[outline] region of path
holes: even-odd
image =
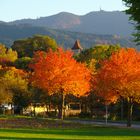
[[[71,122],[75,122],[83,124],[90,124],[97,125],[110,126],[114,126],[127,128],[126,123],[114,122],[108,122],[106,125],[106,122],[100,121],[86,120],[70,120]],[[131,128],[135,128],[140,129],[140,124],[132,124]]]

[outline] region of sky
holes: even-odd
[[[125,9],[127,9],[126,8],[123,3],[122,0],[0,0],[0,21],[11,21],[19,19],[30,18],[36,18],[48,16],[56,14],[60,12],[69,12],[78,15],[83,15],[88,13],[92,11],[99,11],[101,7],[101,9],[107,11],[114,11],[118,10],[121,11]]]

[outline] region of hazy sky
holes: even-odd
[[[3,21],[10,21],[18,19],[27,18],[35,18],[52,15],[63,11],[68,12],[70,12],[79,15],[83,15],[89,12],[94,11],[99,11],[100,8],[107,11],[120,10],[124,10],[125,8],[124,3],[123,5],[122,0],[0,0],[0,20]]]

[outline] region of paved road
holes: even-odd
[[[112,122],[106,122],[108,123],[101,121],[92,121],[88,120],[90,121],[84,120],[70,120],[70,121],[79,123],[84,124],[89,124],[98,125],[111,126],[123,127],[126,128],[126,126],[127,128],[126,123],[122,123]],[[132,124],[131,128],[135,128],[140,129],[140,124]]]

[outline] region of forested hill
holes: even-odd
[[[30,24],[34,26],[46,27],[56,29],[63,29],[63,30],[79,32],[97,34],[101,34],[105,35],[108,34],[113,35],[115,34],[121,36],[130,36],[134,31],[133,24],[131,24],[129,20],[129,16],[124,13],[125,12],[117,11],[106,11],[100,10],[102,11],[92,12],[91,12],[85,15],[80,16],[70,13],[64,12],[58,13],[58,14],[46,17],[42,17],[35,19],[26,19],[18,20],[8,23],[11,24],[18,24],[16,25],[23,24]]]
[[[50,29],[46,27],[38,27],[24,24],[16,25],[10,25],[6,23],[1,22],[0,25],[0,42],[6,44],[6,46],[10,47],[15,40],[30,37],[36,34],[47,35],[55,39],[59,45],[61,45],[66,48],[71,48],[73,45],[76,39],[78,39],[80,40],[81,44],[84,48],[88,48],[92,46],[92,45],[104,43],[115,44],[119,44],[122,46],[124,46],[133,47],[134,45],[129,39],[124,37],[124,38],[114,35],[98,35],[86,33],[73,32],[60,30]]]

